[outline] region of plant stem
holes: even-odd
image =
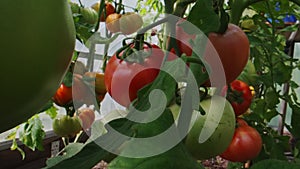
[[[174,8],[173,15],[180,17],[182,17],[183,16],[188,5],[197,1],[198,0],[177,0],[174,4]]]
[[[100,20],[103,10],[106,14],[105,1],[106,0],[101,0],[100,3],[100,5],[98,13],[98,17],[97,24],[95,26],[94,32],[98,31],[100,24]]]
[[[82,0],[78,0],[78,1],[80,5],[80,7],[84,7],[84,6],[81,1]]]

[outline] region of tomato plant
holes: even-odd
[[[206,99],[200,102],[200,106],[202,107],[205,112],[204,116],[200,111],[194,112],[193,113],[191,125],[192,123],[193,125],[185,139],[185,144],[190,153],[197,159],[208,159],[216,156],[222,153],[229,145],[233,137],[235,126],[235,117],[233,109],[229,102],[223,97],[218,96],[214,96],[210,99]],[[205,137],[208,133],[212,134],[208,137]],[[219,121],[215,119],[220,119]]]
[[[248,160],[252,160],[253,158],[257,157],[261,150],[262,146],[262,139],[260,135],[257,130],[250,126],[248,126],[246,122],[240,119],[239,119],[237,128],[235,130],[233,138],[228,148],[221,155],[221,157],[231,161],[238,162],[244,162]]]
[[[141,53],[137,53],[136,57],[137,57],[135,61],[131,62],[126,59],[120,59],[116,54],[112,56],[109,60],[106,66],[105,73],[105,84],[108,92],[112,97],[115,100],[120,104],[126,107],[135,99],[136,99],[138,90],[150,83],[156,78],[159,72],[159,69],[162,63],[164,55],[163,51],[157,46],[153,44],[150,48],[150,46],[144,45],[142,51],[147,52],[151,51],[150,55],[145,58],[142,57]],[[129,47],[134,49],[134,46]],[[133,54],[127,57],[134,56]],[[141,63],[136,61],[141,60]],[[124,53],[120,53],[121,56]]]
[[[249,41],[246,35],[242,30],[242,29],[237,26],[233,24],[229,24],[227,30],[223,34],[217,33],[212,32],[208,34],[208,38],[212,46],[208,42],[208,45],[204,53],[204,59],[211,68],[215,69],[217,65],[216,64],[213,56],[211,56],[212,47],[214,47],[218,54],[224,70],[227,83],[229,83],[237,78],[244,68],[247,63],[249,56]],[[178,45],[180,52],[184,53],[188,56],[192,56],[192,49],[191,45],[188,45],[190,39],[195,39],[195,35],[191,34],[187,34],[180,26],[181,20],[177,25],[176,32],[176,36]]]
[[[54,96],[53,95],[53,99],[54,103],[55,103],[60,106],[64,106],[68,104],[72,101],[72,87],[69,87],[62,83],[58,89],[57,90]]]
[[[58,117],[55,119],[53,121],[52,125],[54,133],[61,137],[73,137],[80,132],[82,128],[81,127],[81,122],[80,118],[75,116],[73,117],[71,117],[67,115],[62,115],[64,116]]]
[[[236,116],[243,115],[250,106],[251,105],[253,96],[249,86],[244,82],[239,80],[233,80],[235,81],[231,82],[229,86],[227,86],[223,89],[226,94],[226,98],[228,99],[232,106],[234,110]]]
[[[70,3],[76,32],[76,38],[89,49],[87,67],[89,71],[95,70],[92,63],[96,55],[96,46],[104,49],[100,55],[103,59],[102,70],[105,70],[104,80],[109,94],[118,102],[128,108],[126,115],[102,125],[101,122],[91,127],[92,138],[108,144],[104,147],[89,141],[85,143],[69,144],[58,157],[50,158],[47,162],[47,168],[69,168],[74,165],[78,168],[92,168],[99,160],[107,160],[110,169],[125,168],[165,168],[202,169],[201,163],[219,160],[201,160],[199,164],[195,159],[215,158],[225,146],[229,142],[227,136],[232,135],[233,129],[225,133],[221,122],[226,114],[218,114],[221,104],[214,104],[209,106],[213,114],[197,110],[199,99],[191,94],[205,95],[220,91],[210,84],[206,73],[213,73],[221,68],[213,62],[212,48],[205,46],[204,59],[211,66],[206,70],[200,57],[192,54],[191,45],[197,52],[204,42],[182,24],[175,25],[178,19],[185,18],[206,35],[220,56],[228,85],[238,79],[252,86],[255,96],[243,117],[247,122],[237,119],[238,124],[234,137],[243,134],[243,138],[253,139],[245,136],[258,132],[261,136],[259,143],[263,144],[263,148],[255,147],[251,144],[234,149],[235,153],[242,153],[234,161],[244,161],[240,163],[229,162],[228,167],[250,164],[255,168],[280,161],[298,163],[300,157],[299,150],[300,126],[298,122],[300,109],[298,94],[299,82],[291,73],[299,68],[299,59],[293,53],[294,36],[289,36],[290,32],[298,30],[298,25],[289,26],[282,18],[288,13],[298,14],[300,0],[283,1],[245,0],[238,1],[206,0],[138,0],[137,6],[130,6],[127,2],[111,0],[110,1],[100,0],[100,9],[106,12],[105,3],[113,3],[115,8],[114,14],[107,15],[106,23],[92,22],[96,17],[85,18],[81,12],[85,7],[83,3]],[[43,46],[52,47],[52,42],[46,43],[42,46],[36,45],[29,45],[33,39],[50,39],[56,37],[55,42],[65,47],[64,36],[56,31],[66,33],[61,24],[57,24],[44,15],[40,20],[32,20],[49,27],[36,30],[50,33],[48,38],[25,30],[31,30],[31,17],[38,15],[32,7],[26,10],[16,10],[22,14],[35,13],[21,21],[14,19],[23,15],[13,13],[13,22],[19,24],[11,26],[12,32],[16,32],[16,28],[21,28],[31,36],[17,36],[11,39],[19,39],[25,47],[17,50],[12,47],[3,54],[8,55],[16,51],[23,51],[28,48],[34,51],[41,51],[38,56],[51,57],[53,49],[55,55],[64,49],[49,48],[43,50]],[[97,81],[87,81],[84,69],[74,73],[72,92],[76,106],[71,106],[67,112],[69,116],[84,104],[91,105],[95,99],[101,100],[103,96],[96,91]],[[175,101],[180,102],[186,116],[192,114],[195,121],[206,118],[202,128],[197,130],[201,123],[195,123],[185,140],[182,136],[182,125],[189,127],[187,123],[180,123],[183,119],[179,117],[178,125],[173,125],[174,120],[168,106]],[[35,90],[44,81],[48,90],[55,75],[42,73],[43,77],[32,76],[36,80],[27,80],[28,76],[20,77],[18,71],[12,69],[9,71],[1,70],[4,75],[11,75],[20,78],[18,85],[29,82]],[[159,70],[164,55],[161,49],[174,50],[183,60],[176,59],[161,66],[181,77],[172,79],[167,73]],[[40,130],[26,131],[35,128],[41,128],[37,119],[36,124],[26,123],[22,141],[30,143],[27,138],[34,140],[41,140]],[[123,40],[123,46],[111,57],[110,52],[117,36]],[[27,95],[21,96],[24,103],[7,105],[12,108],[19,107],[25,112],[26,98],[31,97],[32,89]],[[62,68],[62,65],[47,60],[47,64],[37,70],[52,70],[47,68]],[[167,138],[162,141],[154,140],[158,143],[151,148],[152,141],[148,141],[148,137],[152,139],[164,134],[171,129]],[[135,121],[136,109],[139,116],[147,118],[159,115],[154,121]],[[28,59],[31,55],[23,55],[20,60],[26,58],[31,67],[37,68],[41,64]],[[153,96],[152,90],[162,90],[167,101],[165,105],[162,97]],[[196,76],[197,85],[191,84],[188,68]],[[4,30],[4,50],[7,42],[16,46]],[[112,159],[107,148],[119,148],[114,154],[121,154]],[[115,137],[115,131],[128,137],[125,142]],[[46,111],[54,119],[56,110],[53,106]],[[188,62],[184,70],[177,64],[181,61]],[[53,15],[58,21],[62,18],[56,14],[56,8],[52,9]],[[157,45],[161,48],[149,47],[153,45],[143,45],[145,41]],[[4,97],[14,102],[11,92]],[[0,5],[1,14],[7,10],[5,5]],[[10,18],[9,12],[3,19],[5,28],[7,18]],[[79,51],[74,51],[74,61],[79,55]],[[177,40],[168,37],[176,33]],[[25,71],[27,76],[37,72]],[[100,127],[107,132],[101,136]],[[157,150],[162,151],[155,154],[146,154]],[[128,44],[124,43],[131,39],[135,42]],[[9,78],[4,78],[3,82],[11,82]],[[3,117],[9,122],[12,116]],[[133,102],[135,109],[127,106]],[[167,144],[170,149],[160,149]],[[157,30],[152,37],[150,30]],[[102,102],[105,109],[111,107]],[[158,15],[152,15],[153,10],[157,11]],[[145,19],[140,23],[139,15]],[[209,145],[198,149],[201,144]],[[198,136],[190,137],[194,133],[200,134]],[[96,19],[101,22],[101,14]],[[172,20],[173,15],[180,17]],[[105,28],[104,34],[99,28]],[[184,97],[177,97],[182,92]],[[186,46],[179,41],[187,42]],[[96,38],[89,39],[93,34]],[[59,83],[55,80],[57,89]],[[22,93],[19,88],[16,93]],[[3,89],[10,88],[10,84]],[[220,137],[214,136],[218,132]],[[193,85],[199,88],[192,89]],[[139,34],[133,35],[137,30]],[[236,96],[243,97],[241,93]],[[226,101],[227,107],[231,105]],[[234,118],[234,112],[230,116]],[[17,64],[18,67],[25,68]],[[289,136],[285,136],[286,131]],[[144,140],[136,143],[140,139]]]

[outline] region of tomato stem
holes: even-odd
[[[82,0],[78,0],[78,1],[80,5],[80,7],[84,7],[84,6],[81,1]]]
[[[104,11],[104,18],[106,18],[106,9],[105,5],[106,7],[105,0],[100,0],[100,4],[98,14],[97,24],[95,26],[94,32],[95,32],[99,29],[101,16]]]

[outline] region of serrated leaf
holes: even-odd
[[[45,136],[45,132],[43,129],[44,126],[43,125],[38,115],[34,115],[36,116],[31,117],[24,125],[22,129],[19,133],[20,141],[21,141],[28,147],[32,150],[35,151],[35,149],[37,149],[41,151],[44,149],[43,144],[43,140]]]
[[[206,34],[210,32],[217,32],[219,29],[220,25],[220,21],[218,15],[214,12],[213,5],[211,0],[198,0],[194,6],[192,8],[187,18],[188,21],[192,23],[197,27],[203,32]],[[186,28],[183,29],[186,31]]]
[[[279,96],[277,92],[271,89],[268,89],[265,95],[265,100],[267,104],[268,108],[274,108],[278,105],[280,101],[279,100]]]
[[[278,83],[278,84],[282,84],[287,82],[291,79],[292,75],[291,76],[292,71],[292,67],[288,66],[281,62],[278,63],[274,66],[273,73],[274,76],[273,77],[274,81]]]

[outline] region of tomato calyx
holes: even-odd
[[[146,58],[152,55],[152,45],[149,43],[142,40],[133,39],[133,41],[127,44],[126,41],[126,40],[131,39],[133,38],[125,38],[123,41],[123,47],[120,48],[116,53],[116,57],[121,60],[125,60],[126,62],[139,63],[143,63],[145,59]]]
[[[243,103],[244,99],[245,100],[242,96],[243,96],[243,92],[241,91],[233,90],[231,86],[229,84],[228,86],[228,93],[226,97],[230,102],[235,102],[239,104]]]

